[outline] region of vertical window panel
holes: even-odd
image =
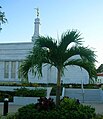
[[[4,64],[4,78],[9,78],[9,61],[5,61]]]
[[[11,63],[11,78],[15,78],[16,76],[16,63],[17,62],[13,61]]]

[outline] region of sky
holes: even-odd
[[[103,0],[0,0],[0,6],[2,6],[1,12],[2,11],[4,11],[7,19],[8,19],[8,23],[2,25],[2,30],[0,33],[0,43],[5,43],[24,42],[31,42],[31,37],[33,36],[34,30],[34,21],[36,17],[36,12],[35,8],[39,8],[40,16],[39,15],[40,21],[40,35],[44,36],[48,36],[52,37],[56,39],[60,38],[62,33],[66,32],[68,30],[77,29],[81,34],[82,39],[83,37],[83,45],[88,47],[95,51],[96,56],[97,54],[96,60],[98,61],[96,64],[97,67],[101,64],[103,63]]]

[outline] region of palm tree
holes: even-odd
[[[6,23],[7,21],[6,17],[5,16],[5,12],[1,12],[1,10],[0,11],[0,30],[2,30],[1,25],[2,24]],[[0,9],[2,8],[0,5]]]
[[[34,73],[34,75],[39,74],[37,75],[42,76],[42,68],[43,64],[50,64],[51,68],[53,66],[57,68],[57,83],[56,100],[56,104],[58,107],[60,100],[60,96],[61,82],[61,78],[64,73],[64,69],[69,65],[76,65],[81,67],[87,70],[91,79],[93,78],[91,77],[95,77],[96,72],[94,63],[95,63],[96,60],[95,59],[96,56],[92,50],[87,47],[83,47],[82,44],[82,38],[80,38],[81,34],[76,30],[70,30],[61,35],[61,40],[58,44],[57,40],[54,39],[50,37],[45,37],[39,36],[34,44],[34,46],[32,50],[25,60],[23,62],[20,68],[20,72],[24,75],[23,76],[27,78],[28,72],[31,69]],[[76,55],[80,55],[81,58],[79,59],[74,59],[70,60],[71,57]]]

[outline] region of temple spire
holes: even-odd
[[[40,23],[39,14],[39,8],[35,8],[36,10],[37,18],[35,19],[34,26],[34,33],[32,37],[32,42],[35,42],[35,40],[39,35],[39,27]]]
[[[37,19],[39,16],[39,8],[35,8],[37,12]]]

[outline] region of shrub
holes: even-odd
[[[63,99],[60,103],[59,109],[61,113],[62,116],[65,115],[65,118],[63,119],[92,119],[92,117],[95,117],[95,109],[90,106],[87,106],[80,104],[77,103],[77,100],[68,98],[67,97]]]
[[[92,119],[103,119],[103,114],[98,114]]]
[[[18,115],[19,119],[29,119],[27,118],[36,119],[93,119],[93,116],[95,119],[95,109],[90,107],[91,106],[85,106],[81,104],[77,103],[77,100],[72,99],[65,97],[67,98],[62,99],[58,108],[54,108],[56,107],[54,106],[50,109],[48,105],[48,108],[39,108],[38,110],[37,105],[38,104],[30,104],[23,107],[18,110]],[[39,103],[41,102],[39,99]],[[40,106],[42,107],[42,103]]]
[[[55,108],[55,102],[54,104],[53,99],[49,98],[48,99],[45,97],[40,97],[40,99],[38,99],[38,103],[35,105],[37,110],[40,111],[44,110],[46,111],[53,110],[51,109]]]
[[[35,83],[22,83],[22,86],[27,87],[39,87],[39,84]]]
[[[30,119],[28,118],[33,119],[59,119],[59,115],[57,114],[56,110],[47,111],[41,110],[43,111],[38,111],[38,109],[36,109],[36,105],[34,104],[30,104],[28,105],[27,105],[23,107],[18,110],[18,118],[21,119]]]
[[[13,96],[17,96],[30,97],[42,97],[46,96],[46,89],[40,89],[30,90],[26,88],[19,88],[21,89],[17,89],[14,91],[0,91],[0,102],[3,102],[4,100],[5,95],[7,94],[9,99],[9,102],[13,102]]]
[[[42,97],[46,96],[46,89],[38,89],[32,90],[25,88],[19,88],[21,89],[16,89],[15,92],[15,96],[19,96],[28,97]]]
[[[34,115],[38,112],[37,111],[35,108],[35,104],[31,104],[27,105],[22,107],[23,108],[18,109],[18,111],[19,119],[30,119],[28,118],[34,119],[32,118],[36,116]]]
[[[18,114],[18,112],[14,113],[8,113],[7,116],[4,117],[3,115],[0,119],[19,119]]]
[[[3,102],[6,94],[7,96],[8,94],[9,102],[13,102],[13,98],[14,92],[10,91],[0,91],[0,102]]]

